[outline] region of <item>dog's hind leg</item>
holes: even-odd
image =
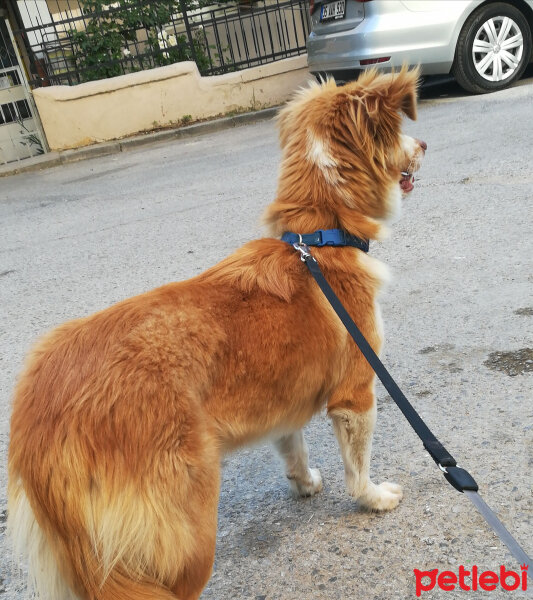
[[[146,580],[136,580],[115,572],[109,577],[103,587],[92,592],[89,597],[92,600],[182,600],[167,588],[154,582]]]
[[[349,402],[344,402],[344,408],[331,408],[329,414],[332,419],[335,433],[339,443],[344,464],[346,484],[349,494],[359,501],[359,505],[372,510],[381,511],[390,510],[396,507],[402,498],[402,491],[400,486],[394,483],[386,482],[376,485],[370,480],[369,471],[372,438],[376,417],[376,408],[373,392],[368,392],[368,399],[370,406],[366,411],[355,410],[346,406]],[[365,404],[359,395],[358,400],[358,407]]]
[[[189,564],[180,575],[178,582],[174,585],[172,589],[177,598],[181,600],[198,600],[211,575],[215,551],[215,540],[216,528],[214,528],[211,540],[202,540],[198,542],[197,553],[194,561]]]
[[[303,430],[299,430],[279,438],[275,441],[275,445],[279,453],[284,460],[286,468],[286,475],[290,483],[292,491],[297,495],[304,496],[311,496],[322,490],[322,481],[320,473],[318,469],[310,469],[308,463],[308,449],[303,434]]]
[[[198,600],[203,589],[211,576],[215,555],[217,520],[218,492],[218,482],[217,489],[212,491],[206,487],[202,490],[204,498],[191,497],[191,502],[203,501],[202,518],[197,520],[196,527],[194,534],[195,540],[194,556],[186,562],[177,580],[171,589],[180,600]]]

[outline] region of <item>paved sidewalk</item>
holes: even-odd
[[[172,140],[216,132],[235,127],[270,119],[275,116],[279,107],[274,107],[265,109],[207,121],[198,123],[188,126],[146,133],[124,139],[96,144],[76,149],[60,151],[52,151],[45,154],[0,166],[0,178],[25,172],[36,171],[55,166],[79,161],[90,158],[95,158],[130,150],[141,146],[165,142]]]

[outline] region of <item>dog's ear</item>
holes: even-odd
[[[419,68],[410,70],[405,65],[398,73],[380,74],[377,70],[373,69],[364,72],[357,81],[350,85],[350,89],[358,109],[363,108],[371,123],[378,129],[380,123],[389,122],[394,114],[403,113],[411,119],[415,120],[417,116],[417,91],[419,76]]]
[[[391,107],[402,112],[412,120],[416,120],[417,116],[417,92],[420,74],[420,70],[418,67],[409,71],[405,64],[399,73],[391,75],[392,79],[390,83],[388,97]]]

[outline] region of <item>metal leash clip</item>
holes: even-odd
[[[300,259],[302,262],[306,262],[307,258],[311,258],[313,261],[317,262],[315,258],[312,255],[308,246],[301,241],[301,234],[300,236],[300,241],[292,244],[295,250],[297,250],[300,254]]]

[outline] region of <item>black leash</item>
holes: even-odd
[[[456,489],[466,495],[508,548],[521,565],[530,565],[532,561],[527,554],[499,520],[493,512],[478,494],[478,485],[468,471],[458,466],[455,460],[428,427],[405,396],[348,313],[328,283],[321,271],[317,261],[311,254],[308,246],[304,243],[296,242],[291,245],[300,253],[301,260],[305,263],[311,274],[362,353],[388,392],[423,443],[424,447],[439,467],[450,484]]]

